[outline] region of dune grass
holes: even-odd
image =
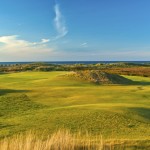
[[[40,138],[37,133],[31,132],[24,134],[19,134],[14,136],[10,138],[6,138],[0,141],[0,149],[5,150],[69,150],[88,149],[102,150],[104,146],[103,147],[103,142],[101,136],[98,137],[94,139],[90,139],[92,138],[87,134],[85,138],[82,138],[80,133],[76,134],[71,134],[69,131],[65,130],[60,130],[46,137],[41,135]]]
[[[3,150],[121,150],[125,149],[132,150],[141,150],[148,149],[149,147],[148,143],[145,141],[141,141],[144,143],[137,143],[137,141],[133,141],[121,140],[103,140],[102,135],[98,135],[94,137],[89,134],[88,135],[88,131],[85,136],[82,136],[80,132],[73,134],[70,131],[66,130],[58,130],[58,131],[52,134],[45,137],[44,134],[40,135],[38,133],[34,132],[28,132],[23,134],[19,134],[12,137],[6,138],[0,140],[0,149]]]
[[[91,83],[64,78],[61,77],[68,72],[23,72],[21,73],[1,74],[0,79],[0,138],[4,138],[6,136],[10,136],[22,132],[32,130],[36,130],[40,132],[46,131],[51,134],[58,129],[63,128],[68,129],[73,133],[80,131],[84,135],[87,130],[92,136],[98,135],[96,134],[103,135],[104,140],[114,139],[135,140],[145,140],[149,141],[150,139],[150,78],[144,77],[124,76],[132,80],[136,83],[132,85],[98,85]]]

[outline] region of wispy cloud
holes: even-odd
[[[88,47],[88,43],[86,42],[85,42],[81,44],[81,47],[85,47],[84,48]]]
[[[41,41],[39,42],[30,42],[25,40],[19,39],[21,38],[17,35],[12,35],[8,36],[1,36],[0,39],[0,61],[9,59],[13,60],[14,57],[14,60],[34,60],[38,58],[44,58],[51,55],[54,50],[54,48],[48,46],[49,39],[41,39]]]
[[[60,8],[59,4],[56,3],[54,7],[55,14],[54,23],[56,29],[58,34],[55,38],[55,40],[56,40],[65,36],[66,34],[67,36],[68,31],[66,26],[64,16],[62,14],[60,10]]]

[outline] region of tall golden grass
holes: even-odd
[[[0,141],[0,150],[117,150],[121,150],[125,149],[125,147],[124,143],[122,143],[116,144],[116,141],[107,142],[103,140],[101,135],[97,136],[94,137],[87,133],[84,137],[82,136],[80,132],[76,134],[71,134],[71,132],[67,130],[60,130],[48,136],[43,135],[39,136],[40,135],[34,132],[31,132],[23,134],[19,134],[12,137],[8,137],[1,140]],[[117,144],[117,148],[116,146]]]
[[[103,144],[102,137],[100,136],[96,138],[96,141],[99,141],[99,144],[95,143],[95,140],[91,139],[89,135],[87,134],[85,138],[82,138],[80,133],[76,134],[71,134],[70,131],[64,130],[60,130],[47,137],[43,136],[39,137],[36,133],[31,132],[23,135],[24,134],[20,134],[9,138],[4,138],[4,139],[0,141],[0,150],[83,150],[92,150],[90,149],[98,150],[102,150],[103,148]]]

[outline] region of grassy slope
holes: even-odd
[[[138,77],[126,77],[136,81],[134,85],[106,85],[100,86],[89,83],[70,80],[62,78],[59,75],[65,74],[67,72],[52,72],[48,73],[40,72],[28,72],[24,73],[4,74],[0,75],[0,124],[0,136],[2,137],[26,130],[35,129],[40,131],[47,130],[51,132],[59,128],[68,128],[74,131],[80,130],[84,131],[87,130],[93,134],[97,134],[101,133],[106,138],[139,139],[141,140],[150,139],[150,78]]]

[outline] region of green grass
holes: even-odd
[[[124,76],[134,81],[134,85],[97,85],[83,81],[77,81],[60,76],[68,72],[24,72],[22,73],[1,74],[0,77],[0,137],[9,136],[22,131],[35,130],[43,132],[45,130],[51,133],[60,128],[66,128],[74,132],[81,130],[83,133],[87,131],[93,135],[102,134],[104,139],[112,139],[110,138],[133,140],[150,140],[150,78],[130,76]]]

